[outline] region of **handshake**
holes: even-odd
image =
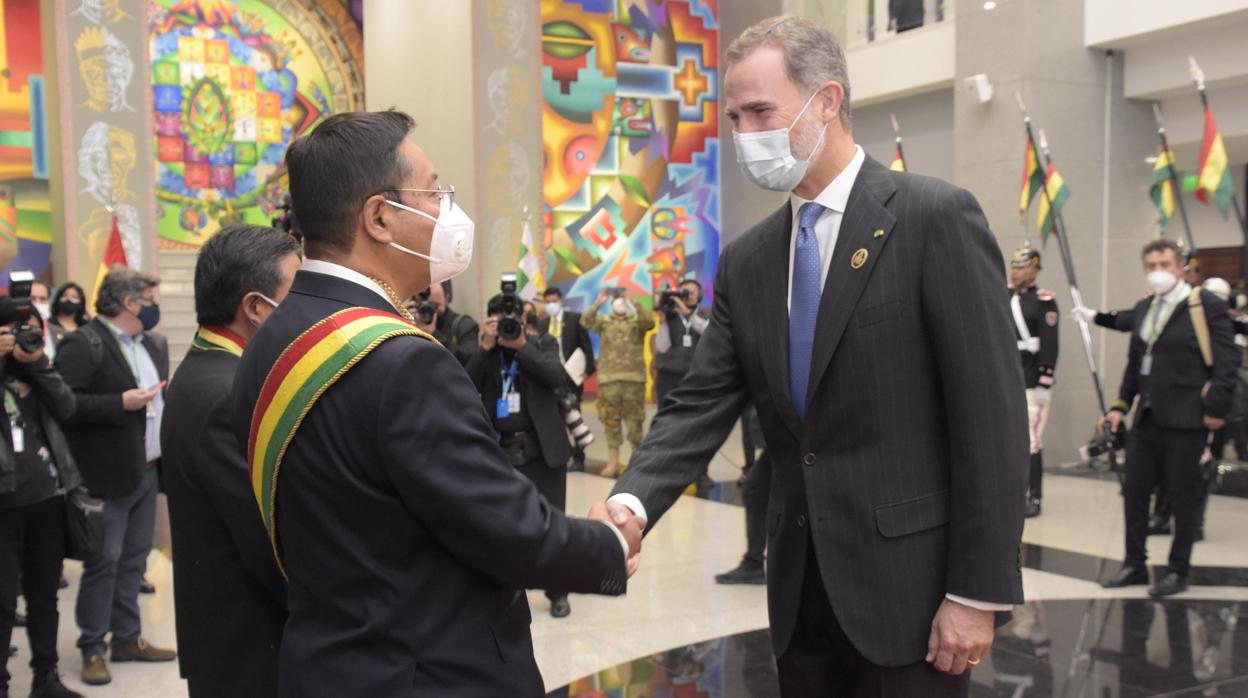
[[[619,533],[626,544],[628,549],[626,564],[627,573],[630,578],[638,569],[640,562],[641,539],[646,525],[646,520],[636,514],[629,508],[620,502],[596,502],[591,508],[588,515],[589,519],[601,521],[614,527]]]

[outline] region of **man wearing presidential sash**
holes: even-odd
[[[161,433],[164,483],[169,503],[173,549],[176,624],[181,674],[187,680],[190,697],[243,696],[267,698],[276,697],[278,648],[286,618],[285,591],[252,494],[245,457],[232,430],[231,388],[244,345],[285,297],[302,260],[301,246],[293,237],[270,228],[243,225],[224,228],[200,249],[194,282],[198,328],[191,347],[170,386]]]
[[[279,695],[288,698],[315,696],[468,695],[542,696],[545,692],[533,655],[526,588],[550,588],[577,593],[623,594],[639,549],[640,531],[635,522],[615,526],[600,504],[587,520],[569,518],[549,505],[506,459],[471,381],[451,352],[416,327],[401,301],[464,271],[472,258],[473,224],[410,135],[412,118],[393,112],[335,114],[290,147],[286,155],[294,212],[308,258],[283,302],[247,345],[235,382],[234,429],[247,450],[253,492],[279,569],[287,581],[288,619],[279,655]]]

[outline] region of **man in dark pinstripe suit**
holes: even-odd
[[[766,20],[746,31],[728,50],[725,89],[738,159],[756,184],[791,193],[790,200],[722,252],[715,284],[712,318],[683,384],[666,400],[649,436],[616,486],[609,506],[619,521],[635,515],[653,525],[704,468],[748,400],[756,404],[774,467],[768,518],[770,628],[784,696],[963,696],[969,689],[968,667],[978,664],[993,642],[994,620],[1022,600],[1020,547],[1028,458],[1027,413],[999,248],[973,196],[940,180],[889,171],[852,142],[845,57],[830,32],[806,20],[784,17]]]

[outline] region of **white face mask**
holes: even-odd
[[[545,305],[546,314],[550,317],[555,317],[559,315],[562,309],[561,303],[551,302]]]
[[[1148,282],[1155,292],[1160,295],[1165,294],[1172,290],[1178,282],[1178,278],[1173,272],[1162,270],[1156,270],[1148,273]]]
[[[612,306],[613,312],[618,315],[626,315],[631,314],[633,310],[633,306],[627,299],[621,298],[613,299]]]
[[[388,199],[386,203],[397,208],[419,215],[435,222],[435,226],[428,255],[412,250],[393,242],[389,246],[405,253],[427,260],[429,264],[431,285],[452,279],[465,271],[471,262],[475,227],[473,222],[463,210],[456,205],[451,197],[445,195],[441,200],[441,210],[437,219],[422,211]]]
[[[32,305],[39,313],[41,318],[46,320],[50,318],[51,311],[51,307],[50,303],[32,303]]]
[[[793,156],[790,133],[818,93],[814,92],[810,97],[790,126],[782,129],[747,133],[732,132],[738,162],[747,176],[760,187],[776,191],[791,191],[801,183],[812,161],[820,149],[828,124],[824,124],[817,141],[806,160],[799,161]]]

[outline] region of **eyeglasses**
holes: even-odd
[[[408,188],[392,188],[384,191],[395,192],[408,192],[436,194],[440,198],[446,198],[448,205],[453,207],[455,192],[455,187],[452,185],[442,185],[434,189]]]

